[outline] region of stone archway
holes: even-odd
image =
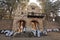
[[[18,29],[19,27],[18,32],[23,32],[24,28],[26,24],[27,23],[23,20],[19,20],[18,22],[19,24]]]
[[[39,25],[38,21],[33,20],[31,21],[32,27],[33,30],[38,30],[39,29]]]

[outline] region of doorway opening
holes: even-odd
[[[20,20],[19,23],[19,27],[18,32],[23,32],[25,27],[26,23],[24,20]]]
[[[31,21],[33,31],[34,30],[38,30],[39,28],[39,23],[37,21],[33,20],[34,21]]]

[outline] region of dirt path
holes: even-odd
[[[48,33],[48,36],[43,36],[39,38],[35,37],[36,38],[26,38],[14,37],[5,37],[5,36],[0,34],[0,40],[60,40],[60,33],[55,32],[52,32]]]

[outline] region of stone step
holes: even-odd
[[[33,37],[33,33],[27,32],[21,32],[23,33],[18,33],[13,37]]]

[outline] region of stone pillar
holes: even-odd
[[[12,30],[15,31],[17,31],[18,27],[18,25],[17,20],[14,20],[13,22],[13,26]]]
[[[43,19],[40,19],[39,21],[39,25],[40,31],[43,31],[44,27],[43,29]]]

